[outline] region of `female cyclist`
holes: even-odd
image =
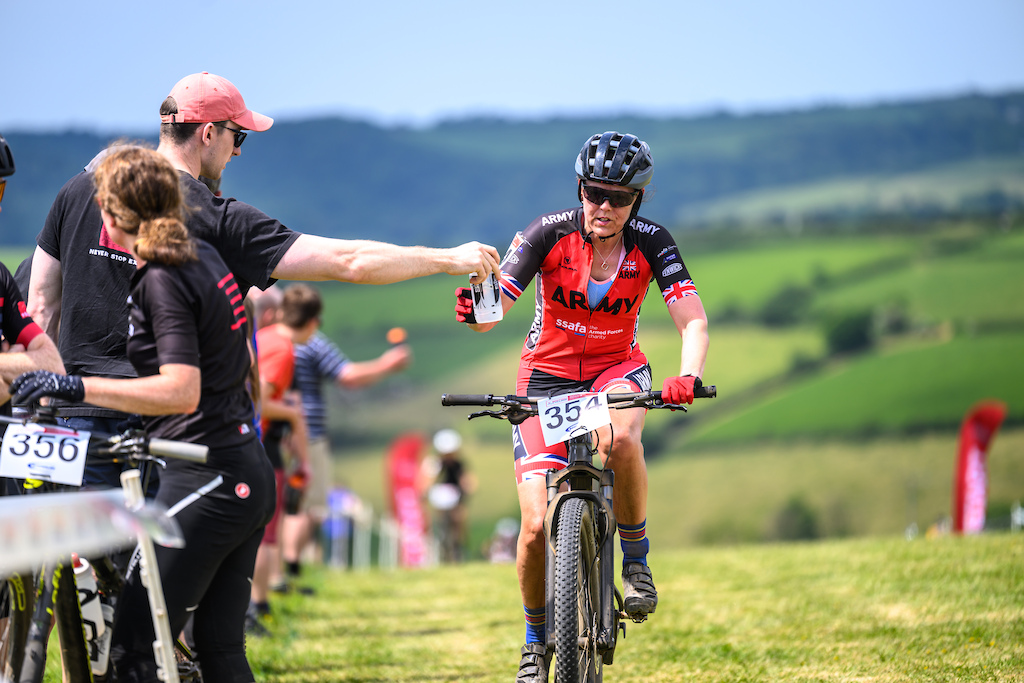
[[[576,160],[579,207],[542,215],[514,238],[501,264],[502,303],[507,312],[536,276],[536,316],[524,343],[516,388],[519,395],[550,396],[582,391],[639,391],[651,389],[652,373],[635,337],[639,310],[651,280],[655,280],[682,339],[680,374],[664,381],[663,393],[666,403],[691,403],[702,376],[708,345],[707,320],[702,304],[671,234],[663,227],[637,215],[645,189],[654,172],[650,147],[633,135],[607,132],[589,137]],[[545,472],[550,468],[563,469],[567,463],[566,445],[545,446],[538,417],[513,427],[515,469],[521,514],[517,567],[526,620],[526,638],[516,682],[546,681],[543,517],[546,509]],[[657,595],[647,563],[646,511],[647,479],[641,435],[645,417],[644,409],[612,410],[612,423],[598,431],[599,450],[606,467],[616,472],[614,506],[623,553],[623,593],[626,613],[638,616],[655,612]],[[483,333],[497,323],[476,323],[469,289],[457,289],[456,319]]]
[[[253,404],[245,386],[250,366],[243,301],[232,274],[211,245],[190,237],[183,221],[183,203],[178,173],[164,157],[149,149],[130,147],[112,151],[95,171],[96,196],[109,237],[131,252],[139,265],[131,284],[128,355],[139,377],[133,379],[69,376],[39,371],[20,376],[11,388],[21,402],[51,396],[143,415],[144,425],[151,436],[205,444],[211,448],[205,465],[172,460],[160,477],[157,500],[170,508],[180,525],[187,545],[181,549],[157,548],[157,559],[172,633],[180,633],[190,613],[194,615],[195,650],[206,681],[254,681],[245,656],[243,628],[256,553],[264,527],[273,512],[275,484],[273,472],[253,428]],[[120,681],[157,681],[152,644],[155,638],[146,594],[136,570],[131,573],[113,636],[111,656]]]

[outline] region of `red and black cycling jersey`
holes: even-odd
[[[28,344],[37,336],[43,331],[26,312],[26,304],[14,279],[10,272],[4,265],[0,263],[0,337],[10,345],[21,345],[27,348]]]
[[[502,289],[513,300],[519,299],[535,275],[539,274],[536,290],[536,314],[522,351],[522,366],[569,379],[585,380],[594,378],[611,365],[641,357],[636,334],[639,311],[651,281],[656,280],[666,304],[697,293],[674,239],[665,228],[639,216],[631,220],[623,231],[624,254],[609,290],[599,302],[588,302],[587,292],[594,255],[593,247],[582,231],[583,208],[578,208],[540,216],[514,238],[501,263]]]

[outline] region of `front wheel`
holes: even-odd
[[[554,608],[556,683],[598,682],[602,680],[602,657],[597,651],[600,613],[599,568],[595,526],[591,506],[580,498],[569,498],[560,508],[558,518],[555,557],[555,601]]]

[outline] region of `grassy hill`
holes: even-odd
[[[952,224],[925,234],[760,240],[712,249],[681,235],[685,257],[712,318],[707,380],[719,386],[718,400],[697,402],[687,415],[658,411],[649,414],[644,439],[651,473],[650,521],[652,532],[671,545],[774,538],[778,515],[794,504],[811,512],[821,535],[898,533],[912,523],[923,529],[948,513],[958,423],[977,400],[998,399],[1008,404],[1009,417],[990,460],[992,517],[1005,517],[1012,502],[1024,498],[1022,360],[1024,329],[1019,293],[1024,290],[1023,233]],[[337,475],[381,510],[384,490],[381,460],[389,438],[401,431],[457,427],[466,437],[471,466],[481,480],[472,504],[476,542],[487,536],[498,517],[517,514],[506,425],[489,420],[465,421],[468,410],[440,408],[438,397],[442,392],[503,393],[511,392],[518,353],[533,310],[525,299],[495,331],[479,336],[454,323],[452,309],[453,278],[441,277],[379,288],[326,285],[325,329],[356,360],[380,353],[386,328],[399,322],[408,328],[417,360],[411,371],[357,395],[333,391],[332,426],[338,449]],[[875,346],[860,353],[829,355],[822,322],[831,311],[868,307],[879,319]],[[656,296],[642,309],[641,344],[654,366],[656,386],[678,367],[678,337]],[[810,292],[793,324],[767,326],[760,321],[764,308],[778,293],[795,288]],[[887,322],[895,306],[900,324]]]
[[[472,239],[499,241],[540,214],[575,203],[573,161],[585,139],[594,133],[612,129],[632,131],[651,144],[657,168],[643,213],[666,225],[685,227],[749,221],[791,225],[856,221],[898,210],[931,216],[952,213],[995,215],[1024,209],[1020,162],[1024,139],[1024,92],[1012,92],[854,107],[828,107],[777,113],[736,116],[724,112],[687,118],[615,117],[515,121],[488,119],[450,121],[427,128],[387,128],[345,119],[278,121],[270,131],[250,137],[240,156],[229,163],[222,186],[225,193],[251,202],[299,231],[350,238],[371,237],[404,244],[452,245]],[[59,188],[115,137],[76,132],[41,134],[4,130],[19,165],[0,215],[0,244],[31,244]],[[125,131],[125,138],[137,139],[138,131]],[[142,131],[152,142],[157,130]]]
[[[956,432],[964,413],[978,400],[997,399],[1007,403],[1009,414],[990,461],[992,517],[1004,519],[1012,502],[1023,499],[1024,368],[1020,349],[1024,347],[1024,233],[1014,222],[1005,227],[939,221],[926,230],[807,236],[785,234],[721,237],[681,232],[677,236],[711,318],[711,345],[705,378],[719,387],[719,399],[696,403],[687,415],[654,410],[648,417],[645,440],[652,477],[650,513],[652,533],[671,545],[775,538],[780,514],[799,508],[814,518],[819,535],[897,533],[913,522],[923,529],[948,512]],[[441,408],[440,393],[506,393],[512,391],[519,349],[532,316],[531,291],[493,332],[479,335],[454,322],[453,291],[461,279],[439,276],[377,288],[320,282],[326,303],[324,330],[356,361],[384,351],[386,330],[399,324],[408,330],[416,361],[410,370],[362,393],[329,390],[337,476],[381,511],[384,498],[382,458],[390,439],[400,432],[454,426],[465,434],[471,465],[481,482],[472,504],[475,546],[487,536],[498,518],[517,514],[506,425],[488,420],[465,422],[467,410]],[[656,295],[643,307],[640,342],[654,366],[656,387],[678,366],[678,338]],[[874,345],[855,353],[832,353],[826,333],[828,319],[859,309],[869,311]],[[4,263],[15,266],[25,252],[4,252]]]

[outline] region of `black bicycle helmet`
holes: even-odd
[[[641,190],[650,182],[653,174],[653,159],[649,146],[634,135],[610,131],[602,134],[594,135],[584,145],[576,161],[575,168],[577,175],[582,179],[609,183]]]
[[[9,146],[1,134],[0,136],[0,177],[6,177],[14,174],[15,168],[14,160]]]

